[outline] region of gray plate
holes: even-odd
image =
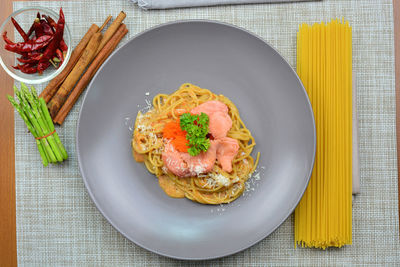
[[[116,52],[104,65],[90,84],[80,112],[77,134],[77,149],[80,169],[89,194],[100,211],[115,228],[133,242],[153,252],[170,257],[182,259],[209,259],[229,255],[250,247],[272,233],[294,210],[307,186],[314,160],[315,146],[315,132],[313,114],[308,98],[298,76],[278,52],[258,37],[234,26],[210,21],[183,21],[161,25],[139,34]],[[125,124],[133,121],[141,105],[158,93],[172,93],[185,81],[227,96],[236,104],[244,121],[253,134],[257,143],[255,151],[261,151],[260,169],[260,180],[252,179],[250,183],[251,190],[231,204],[220,206],[201,205],[185,199],[174,199],[167,197],[158,185],[157,178],[149,173],[142,164],[136,163],[131,156],[131,132]]]

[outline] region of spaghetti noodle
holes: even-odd
[[[136,119],[132,142],[133,154],[136,161],[144,163],[149,172],[157,176],[159,180],[159,184],[166,194],[172,197],[184,197],[197,202],[205,204],[218,204],[231,202],[240,196],[243,192],[245,188],[245,183],[254,171],[258,163],[259,153],[255,161],[251,155],[252,151],[256,143],[253,137],[241,119],[237,108],[228,98],[222,95],[216,95],[209,90],[200,88],[194,85],[187,83],[182,85],[179,89],[170,95],[160,94],[155,96],[152,103],[153,107],[145,113],[139,112]],[[227,136],[238,141],[239,149],[232,162],[232,169],[229,173],[223,170],[220,162],[216,161],[211,172],[191,177],[179,177],[168,170],[164,164],[162,157],[165,144],[162,134],[165,125],[172,121],[176,121],[181,115],[206,102],[215,100],[220,101],[228,107],[228,114],[232,121],[232,128],[228,131]]]

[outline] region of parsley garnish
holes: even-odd
[[[210,146],[210,141],[207,135],[209,130],[208,126],[209,122],[209,118],[207,114],[203,113],[199,115],[193,115],[189,113],[185,113],[180,116],[180,125],[181,129],[187,132],[186,138],[189,142],[188,147],[189,145],[188,153],[192,156],[198,155],[202,151],[207,151]]]

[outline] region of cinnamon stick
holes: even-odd
[[[99,29],[98,31],[102,31],[108,23],[112,18],[112,17],[110,14],[106,19],[103,24]]]
[[[103,48],[90,65],[85,73],[76,85],[66,101],[57,114],[53,121],[61,126],[65,119],[83,91],[96,73],[99,68],[109,56],[113,51],[118,44],[128,31],[125,24],[121,24],[116,32]]]
[[[121,11],[114,21],[112,23],[105,32],[102,40],[96,53],[98,54],[100,51],[106,44],[111,38],[117,30],[125,18],[126,17],[126,13],[123,11]]]
[[[78,61],[87,45],[92,36],[100,29],[96,24],[92,24],[87,32],[73,51],[67,64],[61,73],[52,80],[41,93],[39,97],[43,97],[47,104],[57,91],[58,88],[68,75]]]
[[[53,97],[48,104],[49,111],[52,118],[54,118],[57,113],[66,100],[73,87],[79,79],[82,74],[93,59],[95,57],[97,49],[100,43],[102,36],[101,32],[96,32],[92,37],[89,42],[78,61],[57,92]]]

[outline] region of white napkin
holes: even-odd
[[[235,4],[244,4],[267,3],[291,2],[310,1],[322,1],[320,0],[132,0],[133,2],[138,4],[138,6],[144,9],[161,9],[178,8],[187,7],[208,6],[218,5]]]

